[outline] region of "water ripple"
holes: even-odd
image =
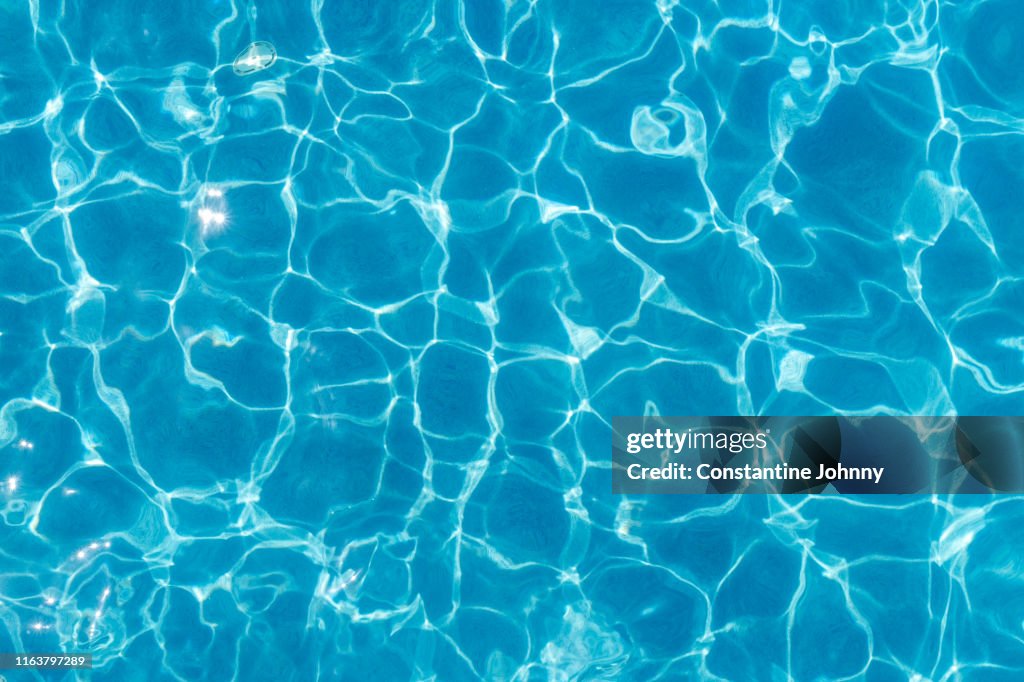
[[[1024,667],[1020,500],[856,497],[721,498],[615,497],[610,494],[610,417],[631,414],[1019,414],[1024,406],[1024,243],[1018,236],[1024,124],[1024,13],[1013,0],[787,3],[772,0],[576,2],[315,2],[305,5],[219,0],[202,3],[8,3],[0,7],[0,652],[91,651],[94,680],[617,679],[1018,679]]]

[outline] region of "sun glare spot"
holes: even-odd
[[[203,207],[199,209],[198,216],[202,226],[202,233],[204,237],[218,234],[223,231],[226,221],[226,215],[222,212]]]
[[[223,189],[215,186],[205,186],[200,193],[200,205],[197,211],[197,217],[200,224],[200,234],[204,238],[218,235],[225,230],[228,222],[227,211],[227,205],[225,199],[225,193]]]

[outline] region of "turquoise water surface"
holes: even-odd
[[[612,496],[610,423],[613,415],[846,414],[1022,414],[1024,404],[1024,6],[1015,0],[608,0],[152,1],[0,0],[0,653],[91,652],[92,672],[0,671],[14,680],[797,680],[1020,680],[1024,674],[1024,503],[1020,497]]]

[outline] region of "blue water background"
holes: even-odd
[[[1024,514],[1021,497],[623,497],[610,494],[610,419],[615,414],[1022,414],[1024,405],[1024,7],[1018,1],[557,1],[73,2],[2,0],[0,16],[0,652],[89,651],[97,663],[87,680],[924,680],[1019,680],[1024,674]],[[276,46],[277,63],[246,77],[233,72],[233,58],[257,39]],[[76,676],[5,671],[10,681]]]

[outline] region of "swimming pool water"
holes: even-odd
[[[613,496],[610,481],[611,416],[651,414],[1020,414],[1024,408],[1024,171],[1024,9],[1015,0],[772,0],[528,1],[102,2],[34,0],[0,6],[0,652],[92,652],[92,672],[1,672],[13,679],[166,680],[1019,680],[1024,669],[1024,509],[1021,498]]]

